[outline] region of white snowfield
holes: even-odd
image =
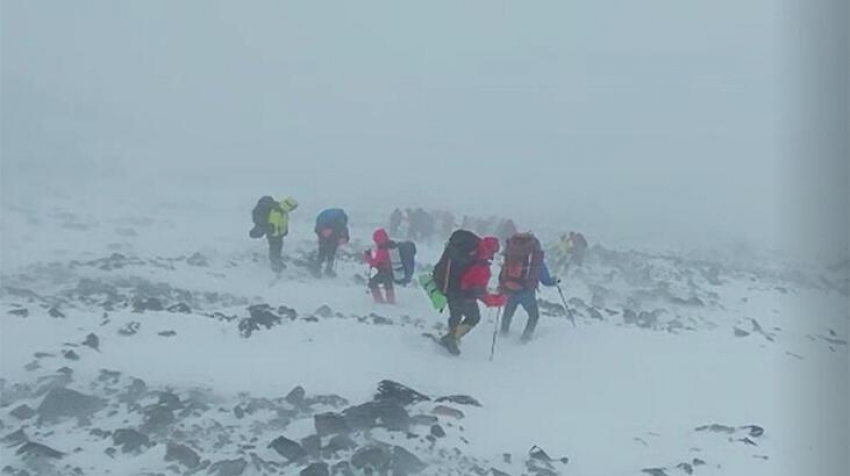
[[[509,337],[498,339],[493,362],[489,359],[496,311],[482,308],[483,320],[463,341],[461,357],[453,357],[420,334],[442,330],[448,316],[435,313],[422,290],[413,286],[397,290],[398,306],[374,305],[362,281],[366,268],[356,259],[368,245],[375,216],[368,221],[351,212],[353,241],[337,265],[337,279],[314,279],[297,262],[312,250],[312,208],[304,206],[293,214],[292,234],[283,247],[289,266],[278,281],[267,267],[265,241],[248,239],[250,201],[222,210],[207,202],[181,209],[179,205],[65,201],[4,208],[2,222],[2,304],[0,308],[1,438],[22,430],[28,440],[63,453],[55,459],[45,449],[7,438],[0,447],[3,474],[325,474],[320,461],[344,475],[341,463],[370,445],[404,446],[426,466],[394,474],[553,474],[597,476],[641,475],[845,475],[848,467],[848,307],[846,269],[792,268],[762,260],[694,260],[685,256],[642,253],[600,242],[582,267],[559,273],[577,326],[564,317],[557,290],[541,289],[543,316],[531,343],[518,342],[527,316],[519,309]],[[427,438],[432,426],[413,424],[402,432],[380,426],[352,433],[358,448],[290,460],[268,445],[281,436],[297,442],[315,433],[313,415],[369,402],[383,379],[398,382],[428,396],[469,395],[482,406],[430,401],[406,405],[408,415],[431,415],[439,405],[463,412],[462,420],[438,410],[436,417],[447,436]],[[45,403],[52,389],[63,387],[103,400],[103,406],[82,416],[69,414],[50,419]],[[281,321],[240,333],[240,323],[260,303]],[[300,385],[308,396],[337,395],[348,403],[323,400],[305,409],[281,399]],[[158,427],[150,412],[163,406],[163,395],[176,395],[183,410]],[[149,442],[124,453],[114,433],[121,428],[139,431]],[[419,244],[420,273],[435,262],[443,243]],[[179,444],[191,449],[199,461],[181,462],[166,454]],[[536,444],[556,461],[537,463],[528,453]],[[144,381],[144,389],[127,398],[133,379]],[[35,414],[12,414],[24,404]],[[353,474],[366,474],[366,466],[352,465]]]

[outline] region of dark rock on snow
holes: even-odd
[[[138,453],[142,452],[148,448],[153,446],[148,436],[137,431],[136,430],[127,428],[128,429],[119,429],[114,432],[112,436],[113,442],[114,445],[120,447],[123,453]]]
[[[166,453],[164,460],[167,462],[173,461],[177,462],[190,469],[196,468],[200,463],[201,458],[196,452],[187,446],[173,443],[168,443]]]
[[[390,380],[382,380],[378,386],[378,391],[374,398],[376,401],[385,402],[391,402],[403,406],[409,405],[421,401],[429,401],[431,398],[423,394],[401,384]]]
[[[409,425],[410,418],[408,412],[401,406],[395,403],[383,402],[368,402],[364,404],[350,407],[343,411],[349,426],[353,430],[361,430],[378,427],[382,427],[391,430],[406,431]]]
[[[46,458],[59,459],[65,455],[61,452],[42,444],[34,442],[27,442],[18,449],[15,454],[21,456],[26,459],[41,458]]]
[[[299,443],[282,436],[281,436],[269,443],[268,447],[274,449],[279,454],[290,461],[295,461],[299,460],[307,455],[307,453]]]
[[[90,416],[103,408],[104,402],[99,398],[83,394],[74,390],[60,387],[51,389],[43,399],[37,410],[41,420],[47,422],[53,422],[68,417],[76,417],[80,418]]]
[[[328,464],[323,462],[316,462],[318,463],[313,463],[303,469],[299,472],[299,476],[330,476],[330,472]]]
[[[343,433],[347,433],[351,431],[346,419],[344,416],[336,413],[329,412],[315,415],[314,418],[314,423],[317,434],[321,436]]]
[[[10,415],[16,418],[21,420],[25,420],[31,418],[37,414],[37,412],[26,404],[22,404],[10,412]]]
[[[214,463],[209,468],[208,473],[214,476],[241,476],[246,468],[248,464],[246,460],[242,458],[231,460],[225,460]]]
[[[86,338],[81,345],[87,346],[99,352],[99,339],[97,335],[93,333],[89,333]]]
[[[441,397],[435,400],[437,403],[441,403],[446,402],[453,403],[461,405],[466,405],[480,407],[482,406],[480,402],[474,398],[469,396],[463,395],[455,395],[449,396]]]

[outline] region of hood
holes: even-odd
[[[380,229],[375,230],[372,237],[374,242],[379,246],[387,244],[389,241],[389,237],[387,233],[383,228],[378,228]]]
[[[479,243],[477,249],[476,255],[478,259],[491,260],[495,254],[499,251],[499,240],[495,237],[489,236],[483,238]]]

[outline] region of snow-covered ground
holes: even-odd
[[[247,238],[253,194],[231,203],[223,197],[176,201],[103,200],[94,194],[3,204],[2,223],[2,302],[0,325],[2,463],[5,474],[221,474],[324,474],[323,461],[344,475],[344,460],[359,474],[385,460],[392,474],[506,474],[655,475],[838,475],[847,470],[848,269],[795,268],[759,258],[734,261],[635,251],[619,244],[599,243],[583,267],[560,272],[576,327],[566,317],[556,290],[541,290],[543,316],[533,342],[518,343],[525,317],[519,310],[511,337],[498,339],[494,361],[489,360],[495,315],[491,310],[464,341],[460,358],[450,356],[420,334],[442,330],[447,316],[435,313],[423,292],[415,286],[398,290],[398,306],[376,306],[366,291],[359,256],[380,217],[351,212],[354,241],[342,254],[336,279],[313,279],[302,265],[313,248],[310,223],[319,205],[306,204],[294,214],[293,233],[284,246],[289,265],[281,280],[274,280],[265,260],[266,242]],[[403,425],[392,425],[385,414],[367,428],[351,428],[352,448],[314,451],[317,413],[353,414],[351,407],[373,401],[380,381],[395,381],[432,398],[464,394],[478,401],[392,401],[391,412],[404,408]],[[270,445],[281,436],[300,443],[305,456],[289,458]],[[442,247],[438,242],[420,245],[418,260],[424,267],[434,262]],[[553,461],[528,454],[535,445],[546,451]],[[332,435],[321,434],[320,445],[331,445]],[[20,430],[38,447],[13,436]],[[59,391],[68,388],[93,399]],[[300,385],[307,394],[289,393]]]

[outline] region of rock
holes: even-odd
[[[321,307],[316,310],[313,314],[315,316],[323,318],[328,318],[333,317],[333,313],[332,309],[328,306],[326,305],[322,305]]]
[[[319,436],[323,436],[350,432],[351,430],[344,416],[337,413],[330,412],[314,415],[314,425],[316,431]]]
[[[443,405],[438,405],[431,411],[436,415],[444,416],[460,420],[466,417],[463,412],[459,410]]]
[[[305,399],[305,401],[308,406],[319,405],[324,405],[337,408],[343,407],[349,405],[349,401],[343,397],[333,394],[328,395],[319,395],[310,397]]]
[[[466,405],[480,407],[482,406],[481,403],[472,397],[464,395],[455,395],[449,396],[441,397],[435,400],[438,403],[447,402],[462,405]]]
[[[549,462],[553,461],[551,457],[541,448],[535,445],[530,449],[529,453],[529,457],[535,460]]]
[[[152,446],[153,446],[148,436],[141,433],[133,429],[127,428],[115,430],[112,435],[113,445],[120,447],[123,453],[140,453]]]
[[[708,425],[697,427],[694,431],[701,432],[710,432],[732,434],[735,432],[735,428],[728,426],[717,424],[711,424],[713,425]]]
[[[599,320],[604,320],[604,318],[602,314],[596,308],[592,307],[591,307],[587,309],[587,310],[591,318]]]
[[[269,443],[268,447],[274,449],[279,454],[290,461],[297,461],[307,456],[307,454],[300,444],[283,436],[281,436]]]
[[[78,361],[80,357],[77,353],[72,350],[67,350],[67,349],[61,351],[63,356],[64,357],[69,360],[76,361]]]
[[[22,309],[15,309],[8,311],[8,314],[20,317],[25,318],[29,316],[29,310],[25,308],[20,308]]]
[[[10,415],[20,420],[25,420],[31,418],[37,414],[37,412],[26,404],[22,404],[10,412]]]
[[[165,462],[176,461],[189,469],[193,469],[199,466],[201,458],[196,452],[187,446],[173,443],[168,443],[166,453],[164,460]]]
[[[640,328],[649,329],[653,328],[657,325],[658,319],[656,312],[641,311],[638,316],[635,324]]]
[[[692,476],[693,472],[694,472],[693,467],[690,463],[686,463],[682,462],[684,463],[679,463],[676,467],[676,468],[681,470],[687,474]]]
[[[163,391],[158,394],[158,404],[167,408],[171,410],[177,410],[181,409],[185,406],[181,401],[178,395],[170,391]]]
[[[166,310],[171,313],[191,314],[192,310],[191,308],[187,303],[180,302],[169,306]]]
[[[401,384],[390,380],[384,380],[378,383],[378,391],[374,398],[376,401],[385,402],[391,402],[399,405],[404,406],[423,401],[430,401],[430,397],[428,397],[423,394]]]
[[[641,472],[648,474],[651,476],[668,476],[664,468],[645,468],[647,469],[642,469]]]
[[[296,407],[302,407],[306,406],[305,400],[306,394],[305,389],[301,386],[297,386],[288,393],[284,399],[286,402]]]
[[[146,297],[144,298],[138,298],[134,299],[133,304],[133,311],[138,313],[142,313],[148,311],[163,311],[165,308],[161,300],[157,298],[153,297]]]
[[[87,346],[99,352],[99,339],[97,335],[93,333],[89,333],[86,338],[81,345]]]
[[[371,445],[358,449],[351,458],[351,465],[358,469],[362,469],[369,468],[381,472],[389,463],[391,459],[391,454],[380,446]]]
[[[42,444],[33,442],[26,442],[14,453],[25,459],[35,459],[44,458],[59,459],[63,457],[64,453],[61,452]]]
[[[734,336],[737,337],[745,337],[750,335],[750,333],[741,329],[737,327],[733,327]]]
[[[241,320],[238,325],[240,333],[243,337],[248,338],[254,331],[259,331],[261,326],[268,329],[280,324],[282,319],[281,317],[271,311],[271,307],[267,304],[250,305],[248,309],[250,317]]]
[[[324,449],[325,452],[332,454],[341,451],[351,450],[357,448],[357,443],[352,438],[345,434],[339,434],[332,437]]]
[[[430,430],[430,434],[436,438],[442,438],[446,436],[446,434],[442,427],[438,424],[436,424],[432,426]]]
[[[126,324],[119,329],[118,332],[120,335],[127,336],[135,335],[138,331],[141,325],[140,323],[135,321],[131,321]]]
[[[162,331],[158,333],[159,336],[164,337],[171,337],[176,336],[176,332],[172,330],[165,330],[167,331]]]
[[[301,439],[301,445],[304,450],[308,456],[313,457],[318,457],[321,449],[321,438],[317,435],[311,435]]]
[[[8,446],[16,446],[23,443],[27,442],[28,438],[23,428],[7,435],[2,438],[2,442]]]
[[[628,325],[637,323],[637,315],[635,311],[631,309],[624,309],[623,312],[623,319],[624,323]]]
[[[318,463],[313,463],[303,469],[299,472],[299,476],[330,476],[330,472],[328,464],[323,462],[316,462]]]
[[[75,390],[59,387],[50,390],[42,401],[37,410],[41,421],[50,423],[68,417],[86,418],[92,415],[104,407],[104,402],[99,398],[83,394]]]
[[[392,325],[393,321],[389,318],[372,313],[369,317],[372,319],[372,323],[375,325]]]
[[[190,256],[187,260],[187,264],[191,266],[200,267],[208,267],[209,265],[208,260],[205,256],[198,252],[196,252]]]
[[[748,425],[750,426],[745,426],[741,428],[749,431],[748,432],[749,436],[756,438],[763,436],[765,431],[762,427],[755,425]]]
[[[341,461],[341,462],[334,464],[331,470],[333,476],[356,476],[352,469],[351,464],[347,461]]]
[[[156,404],[145,408],[143,411],[143,424],[142,426],[146,431],[155,432],[163,430],[170,425],[176,422],[174,411],[166,405]]]
[[[392,451],[391,462],[391,466],[392,474],[397,475],[406,475],[419,473],[425,469],[428,466],[420,460],[417,456],[400,446],[394,446]]]
[[[490,472],[492,476],[511,476],[510,474],[499,470],[495,468],[492,468],[491,467]]]
[[[48,310],[48,315],[53,318],[66,318],[65,314],[61,312],[56,306],[52,307]]]
[[[409,425],[410,418],[408,412],[401,406],[395,403],[385,402],[367,402],[367,403],[347,408],[343,413],[351,430],[361,430],[378,427],[382,427],[389,430],[406,431]]]
[[[225,460],[214,463],[209,467],[208,474],[215,476],[241,476],[248,465],[247,461],[243,458],[240,458],[232,460]]]
[[[431,426],[438,423],[439,419],[435,416],[431,415],[423,415],[422,414],[411,417],[410,422],[412,425],[416,425]]]

